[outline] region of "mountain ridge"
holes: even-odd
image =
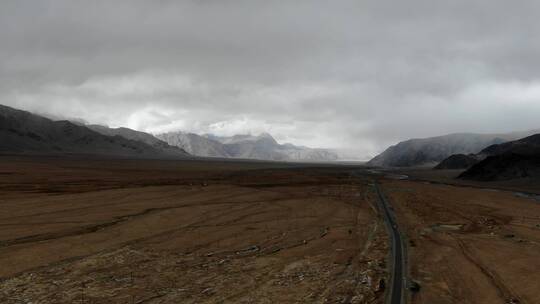
[[[330,150],[310,148],[298,146],[288,143],[284,144],[280,144],[268,133],[262,133],[258,135],[242,134],[238,134],[233,136],[223,137],[210,134],[200,135],[178,131],[155,135],[159,138],[167,142],[171,145],[175,145],[184,149],[193,155],[211,157],[237,158],[267,160],[282,161],[334,161],[338,159],[338,155]]]
[[[521,139],[487,147],[477,154],[486,158],[478,162],[459,175],[458,178],[464,179],[484,181],[517,179],[522,178],[540,178],[540,134],[536,134]]]
[[[121,136],[107,136],[81,125],[76,124],[66,120],[56,121],[25,111],[5,106],[0,104],[0,153],[48,154],[88,154],[129,157],[156,158],[184,158],[190,155],[180,150],[174,153],[162,151],[146,143],[125,138]]]
[[[86,127],[97,132],[107,136],[120,136],[125,138],[131,140],[139,141],[147,144],[165,152],[174,154],[177,153],[187,153],[186,151],[176,146],[172,146],[165,142],[148,133],[143,132],[124,127],[115,128],[111,128],[106,126],[93,124],[87,124]]]
[[[456,154],[474,154],[491,145],[502,143],[520,138],[540,132],[540,130],[531,130],[529,131],[523,131],[507,133],[486,134],[476,133],[455,133],[434,137],[410,139],[391,146],[375,157],[370,160],[367,164],[371,166],[388,167],[434,166],[450,156]]]

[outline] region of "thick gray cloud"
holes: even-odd
[[[500,0],[456,1],[415,0],[411,1],[211,1],[18,1],[1,1],[0,8],[0,103],[35,111],[82,118],[88,121],[116,126],[126,126],[151,132],[178,130],[226,134],[269,131],[280,140],[313,146],[357,149],[361,155],[372,155],[397,140],[456,132],[502,132],[540,127],[540,4],[537,0],[511,1]]]

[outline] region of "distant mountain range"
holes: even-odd
[[[156,135],[156,137],[166,142],[171,145],[179,147],[185,150],[189,153],[193,155],[204,157],[217,157],[226,158],[230,157],[230,156],[225,149],[222,144],[216,141],[193,133],[177,132],[172,132]]]
[[[207,134],[203,136],[191,133],[177,132],[166,133],[156,136],[127,128],[110,128],[106,126],[88,124],[81,120],[56,120],[36,114],[0,105],[0,153],[51,154],[79,154],[153,158],[184,158],[194,156],[208,157],[253,159],[283,161],[331,161],[339,159],[337,154],[330,150],[320,149],[315,149],[287,144],[279,144],[269,133],[264,133],[258,136],[246,135],[237,135],[230,137],[221,137]]]
[[[514,140],[528,136],[533,134],[540,133],[540,130],[530,130],[532,131],[517,132],[502,134],[489,134],[459,133],[420,139],[411,139],[390,147],[367,163],[369,166],[390,167],[434,166],[442,161],[452,155],[459,154],[474,154],[489,146]]]
[[[209,134],[203,135],[181,132],[171,132],[162,134],[156,135],[157,138],[161,139],[171,145],[177,146],[196,156],[212,157],[235,158],[253,159],[283,161],[334,161],[338,159],[338,155],[333,151],[325,149],[316,149],[288,144],[279,144],[269,133],[263,133],[257,136],[249,135],[237,135],[229,137],[221,137]]]
[[[335,161],[340,159],[339,150],[317,149],[289,144],[279,144],[268,132],[257,135],[238,135],[227,137],[222,137],[209,134],[201,135],[182,132],[173,132],[154,135],[126,128],[111,128],[104,126],[87,124],[80,121],[73,122],[66,120],[56,121],[42,116],[0,105],[0,153],[47,154],[83,154],[162,159],[167,158],[207,157],[252,159],[282,161]],[[463,133],[420,139],[411,139],[390,147],[367,163],[372,166],[391,167],[432,166],[438,163],[436,169],[469,169],[459,177],[468,179],[485,180],[507,179],[525,177],[540,177],[540,130],[501,134],[485,134]]]
[[[64,120],[56,121],[24,111],[0,105],[0,153],[58,154],[84,154],[118,156],[150,158],[184,158],[190,155],[183,150],[169,145],[156,139],[151,141],[148,134],[131,130],[110,129],[103,127],[94,126],[91,128]]]

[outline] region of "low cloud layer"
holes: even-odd
[[[279,140],[312,146],[354,149],[367,158],[399,140],[457,132],[500,132],[540,128],[540,26],[540,2],[491,0],[463,1],[261,1],[3,1],[0,6],[0,103],[33,111],[84,119],[90,122],[129,127],[154,133],[177,130],[223,135],[270,132]]]

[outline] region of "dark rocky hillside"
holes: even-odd
[[[465,171],[458,178],[484,181],[517,179],[522,178],[540,178],[540,134],[536,134],[522,139],[498,145],[491,146],[481,151],[478,155],[486,158]]]
[[[131,140],[142,142],[147,144],[159,150],[164,153],[172,155],[180,154],[178,155],[187,154],[187,152],[179,147],[170,145],[164,141],[161,140],[150,134],[143,132],[123,127],[117,128],[110,128],[105,126],[97,125],[87,125],[85,126],[95,131],[104,135],[111,136],[120,136],[125,138]]]
[[[143,142],[132,140],[119,136],[107,136],[94,131],[84,126],[78,125],[68,121],[55,121],[27,112],[0,105],[0,153],[61,154],[90,154],[133,157],[155,158],[172,157],[185,157],[189,155],[179,149],[177,153],[167,153]]]
[[[487,158],[482,161],[474,165],[469,169],[460,175],[459,178],[466,179],[484,181],[506,180],[524,178],[540,178],[540,155],[523,155],[510,153],[486,157]]]
[[[540,134],[536,134],[521,139],[496,145],[492,145],[480,151],[479,155],[491,156],[492,155],[498,155],[506,153],[513,153],[523,155],[531,155],[540,154]]]
[[[461,154],[454,154],[444,160],[433,168],[436,170],[451,169],[466,169],[477,163],[480,160],[473,154],[467,154],[469,155]]]

